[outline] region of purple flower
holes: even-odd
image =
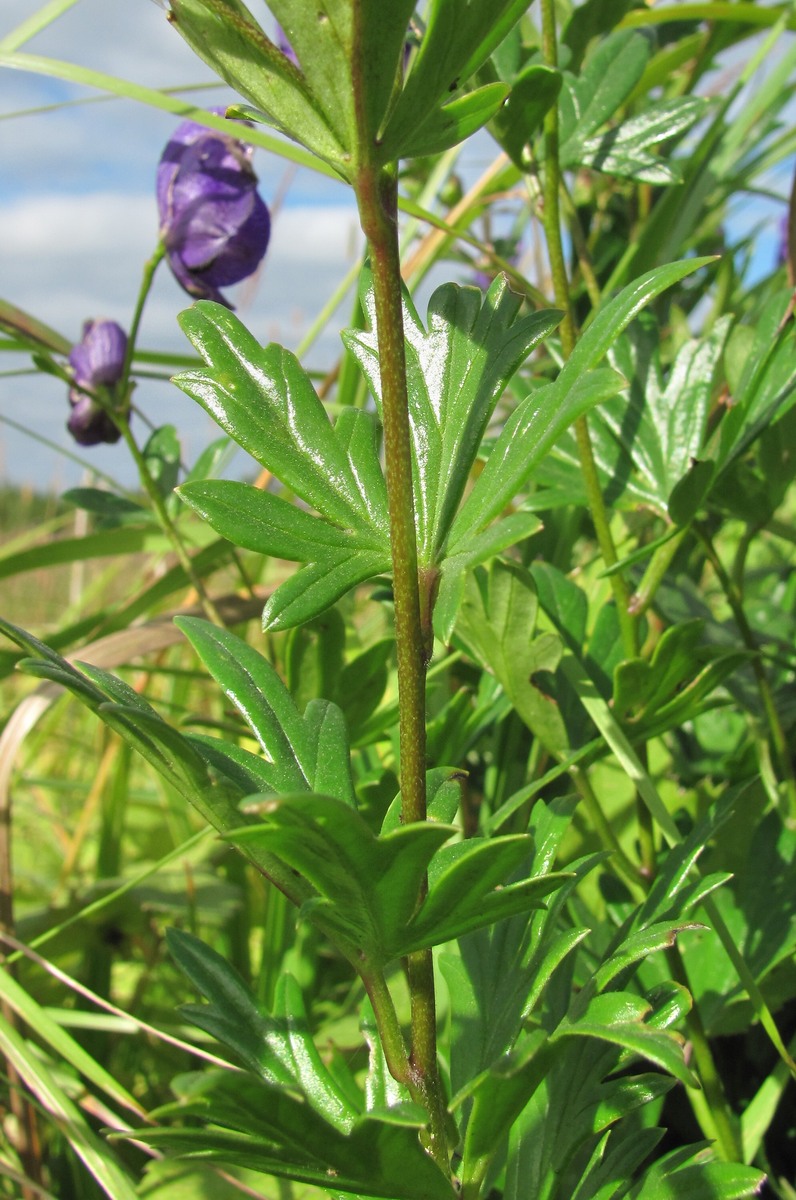
[[[73,347],[68,359],[74,378],[74,385],[69,392],[69,400],[72,410],[66,427],[80,445],[88,446],[103,443],[115,443],[122,434],[108,413],[88,391],[95,392],[100,388],[112,390],[121,379],[127,347],[127,336],[117,323],[107,320],[90,320],[84,323],[81,341]]]
[[[269,211],[257,191],[257,178],[251,165],[252,149],[234,137],[189,121],[180,125],[166,147],[158,167],[156,185],[161,234],[171,269],[180,285],[191,295],[231,306],[217,289],[240,282],[254,272],[266,252],[270,231]]]

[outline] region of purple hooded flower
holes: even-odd
[[[252,149],[236,138],[189,121],[179,125],[164,152],[157,169],[157,199],[161,232],[170,266],[179,284],[191,295],[231,306],[217,289],[240,282],[254,272],[266,252],[270,231],[269,211],[257,191],[257,178],[251,165]]]
[[[107,412],[88,391],[96,392],[98,388],[113,389],[122,376],[127,346],[127,335],[117,323],[107,320],[90,320],[84,323],[81,342],[74,346],[69,356],[75,384],[69,391],[69,400],[72,410],[66,427],[80,445],[88,446],[103,443],[115,443],[122,434]]]

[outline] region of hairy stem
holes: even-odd
[[[397,223],[397,186],[395,173],[365,160],[356,174],[355,186],[361,225],[368,242],[373,279],[382,398],[386,475],[390,522],[399,700],[400,775],[403,823],[407,824],[426,820],[426,754],[425,699],[426,669],[430,650],[427,625],[422,618],[415,521],[411,447],[401,295],[401,275]],[[409,965],[412,1041],[410,1061],[412,1091],[421,1097],[430,1117],[430,1151],[443,1170],[448,1171],[443,1095],[436,1057],[436,1007],[431,950],[412,954]]]

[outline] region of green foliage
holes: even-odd
[[[168,22],[239,98],[227,110],[251,142],[352,188],[369,253],[320,309],[300,352],[261,343],[228,308],[202,299],[179,317],[192,355],[146,353],[136,335],[158,254],[139,294],[121,396],[168,369],[222,432],[186,465],[179,430],[167,423],[140,438],[138,415],[117,451],[132,449],[142,487],[130,493],[101,473],[48,507],[7,498],[0,575],[10,588],[0,669],[9,698],[0,736],[0,890],[17,893],[0,918],[12,967],[0,984],[7,1140],[0,1158],[0,1194],[228,1199],[240,1194],[434,1200],[731,1200],[761,1193],[790,1200],[796,932],[795,703],[793,228],[780,266],[735,216],[778,189],[796,143],[788,118],[796,62],[781,6],[503,0],[271,0],[255,14],[240,0],[168,0]],[[195,116],[184,100],[19,50],[71,4],[55,0],[0,39],[0,60]],[[0,301],[0,347],[66,391],[70,340],[9,301]],[[302,362],[360,274],[340,357],[319,340],[312,375]],[[235,445],[263,469],[255,484],[224,477]],[[278,20],[299,65],[275,44]]]

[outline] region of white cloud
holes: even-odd
[[[84,254],[118,253],[121,241],[145,244],[153,242],[157,232],[157,218],[153,197],[111,192],[100,192],[89,195],[34,195],[2,207],[0,231],[0,251],[6,260],[26,259],[32,256],[46,256],[50,261],[67,259],[79,262]]]

